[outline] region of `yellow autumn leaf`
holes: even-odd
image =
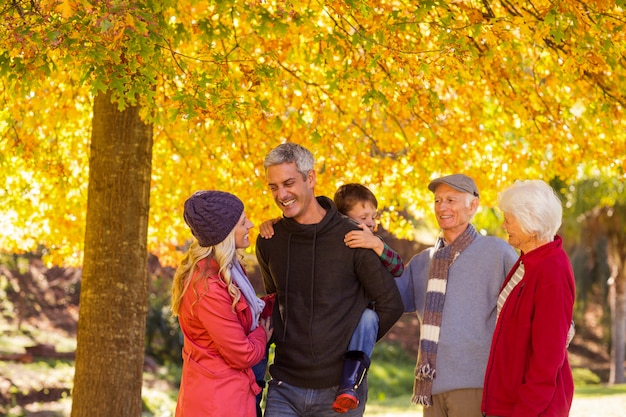
[[[72,16],[77,5],[75,0],[61,0],[55,9],[58,13],[60,13],[63,18],[67,19]]]

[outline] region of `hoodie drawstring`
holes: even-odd
[[[282,341],[286,340],[287,326],[289,311],[288,307],[289,291],[289,278],[290,270],[289,272],[290,264],[290,249],[291,245],[290,245],[292,234],[293,233],[289,233],[288,237],[287,248],[287,266],[285,283],[285,296],[284,311],[281,311],[281,315],[283,320],[284,325],[283,332],[283,336]]]
[[[317,227],[316,225],[313,237],[313,251],[312,258],[311,277],[310,300],[310,306],[311,312],[309,318],[309,334],[310,348],[314,363],[317,362],[313,344],[314,339],[312,329],[313,325],[314,309],[314,305],[315,271],[316,248],[317,232]]]

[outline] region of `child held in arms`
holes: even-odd
[[[400,277],[405,267],[399,254],[392,249],[375,233],[377,226],[377,212],[378,202],[373,192],[363,185],[355,183],[348,183],[338,188],[334,196],[334,202],[338,211],[356,222],[361,230],[352,230],[344,236],[344,243],[351,248],[361,248],[372,249],[380,258],[382,263],[394,277]],[[339,413],[344,413],[358,406],[358,398],[356,394],[356,390],[365,378],[370,364],[370,357],[375,346],[378,330],[378,316],[375,311],[375,304],[371,303],[368,309],[363,312],[361,319],[353,334],[345,355],[342,376],[336,399],[333,404],[333,409]],[[261,237],[268,239],[274,235],[273,224],[280,219],[274,219],[264,222],[260,227],[260,233]]]

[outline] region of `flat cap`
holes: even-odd
[[[462,174],[454,174],[446,176],[431,181],[428,186],[429,191],[435,192],[437,186],[441,184],[445,184],[459,191],[468,193],[474,195],[475,197],[479,197],[479,193],[475,183],[473,179],[466,175]]]

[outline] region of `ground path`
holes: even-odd
[[[593,397],[575,397],[573,401],[570,417],[622,417],[626,416],[626,395],[607,395],[609,396]]]
[[[626,394],[612,395],[593,397],[580,396],[582,397],[574,397],[570,417],[626,417]],[[374,406],[369,408],[369,405],[364,417],[422,417],[421,409],[418,407],[401,410],[396,409],[388,410]]]

